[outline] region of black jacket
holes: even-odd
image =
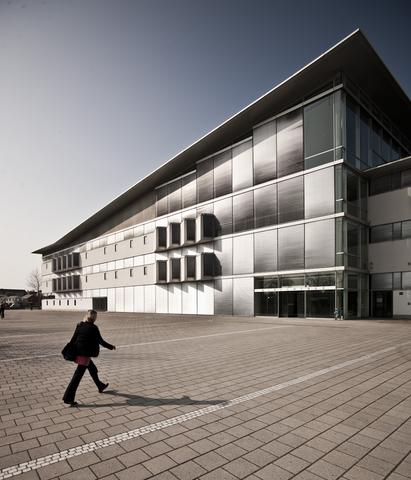
[[[100,333],[98,328],[95,324],[88,322],[79,322],[77,325],[70,343],[72,343],[75,347],[75,351],[76,355],[92,357],[97,357],[99,354],[99,345],[111,350],[114,349],[114,346],[104,341]]]

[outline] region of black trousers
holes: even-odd
[[[73,402],[75,398],[76,392],[82,378],[87,368],[92,378],[98,389],[102,388],[105,385],[100,380],[98,376],[98,369],[91,359],[88,366],[78,365],[68,386],[64,394],[63,399],[64,402]]]

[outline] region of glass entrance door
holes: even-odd
[[[280,300],[279,305],[280,309],[279,314],[282,317],[304,317],[304,291],[282,291],[278,294],[280,295]]]
[[[372,307],[373,317],[382,318],[388,318],[392,317],[393,311],[392,312],[393,299],[393,295],[392,291],[386,291],[373,291],[372,297],[373,301]]]

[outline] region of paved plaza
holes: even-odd
[[[0,321],[0,478],[86,480],[190,479],[225,480],[242,478],[257,480],[281,480],[286,479],[405,480],[411,477],[411,321],[345,321],[290,319],[176,316],[129,314],[100,314],[97,323],[104,338],[118,347],[116,351],[103,350],[96,362],[101,379],[110,383],[106,393],[99,394],[87,371],[77,393],[78,408],[64,405],[61,398],[76,365],[62,359],[60,353],[82,315],[72,312],[6,311],[6,318]]]

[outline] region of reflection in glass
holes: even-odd
[[[196,175],[197,174],[193,173],[182,178],[182,204],[183,208],[187,208],[196,204],[196,189],[197,191],[196,182]]]
[[[231,150],[227,150],[214,157],[214,197],[217,197],[228,194],[232,192],[232,169]]]
[[[375,274],[371,275],[371,289],[376,290],[386,290],[384,289],[392,290],[393,286],[392,275],[392,273],[378,273],[380,274]]]
[[[346,100],[346,139],[347,161],[348,163],[356,167],[356,161],[357,153],[356,149],[357,139],[356,116],[356,104],[347,95]]]
[[[306,317],[333,317],[334,313],[335,298],[335,294],[334,290],[330,290],[326,291],[306,291]]]
[[[240,274],[253,273],[254,267],[254,259],[252,253],[254,250],[253,243],[254,237],[251,233],[251,235],[245,235],[233,237],[233,275]]]
[[[334,190],[334,168],[330,167],[305,175],[304,178],[305,218],[312,218],[335,213],[334,212],[335,197]]]
[[[214,174],[213,170],[214,166],[213,158],[211,158],[200,162],[197,165],[197,202],[200,203],[212,199],[214,191],[213,184],[213,180]]]
[[[386,224],[388,225],[383,225],[375,226],[370,228],[370,242],[372,243],[386,241],[391,241],[393,237],[393,233],[392,224]]]
[[[277,119],[277,159],[278,177],[285,176],[303,169],[303,127],[302,112],[300,108],[282,116]]]
[[[303,179],[303,175],[295,178],[278,183],[278,219],[279,223],[282,223],[299,220],[304,218],[304,202]]]
[[[254,227],[253,197],[253,193],[254,192],[250,191],[233,197],[233,222],[234,232],[239,232],[250,229]]]
[[[257,232],[254,236],[254,257],[255,259],[254,272],[270,272],[277,270],[277,230],[267,230],[269,231]]]
[[[233,191],[235,191],[252,186],[253,182],[253,169],[252,146],[252,141],[250,140],[232,148],[232,171]]]
[[[181,192],[182,183],[181,179],[168,184],[168,209],[169,213],[182,209],[182,190]]]
[[[309,105],[304,108],[304,143],[305,169],[312,168],[322,164],[330,162],[334,160],[333,143],[333,96],[329,95]]]
[[[319,221],[305,224],[305,268],[317,268],[330,267],[335,265],[335,224],[334,219]]]
[[[278,316],[278,292],[255,292],[255,315],[268,316]]]
[[[157,209],[157,216],[161,216],[167,214],[168,212],[168,200],[167,193],[168,189],[166,184],[166,186],[161,187],[156,190],[157,198],[157,203],[156,201]]]
[[[254,162],[254,184],[258,184],[276,178],[276,122],[272,121],[254,129],[253,134]]]
[[[291,226],[293,227],[282,228],[278,230],[278,252],[279,270],[288,270],[304,268],[304,225]]]
[[[233,215],[232,202],[232,198],[230,197],[221,200],[214,203],[214,213],[216,220],[216,236],[224,235],[232,233]]]
[[[255,277],[254,285],[255,289],[259,289],[278,288],[279,286],[279,279],[280,278],[276,277],[266,276],[268,277]]]
[[[273,225],[277,224],[277,184],[271,184],[254,190],[255,225],[256,228]]]

